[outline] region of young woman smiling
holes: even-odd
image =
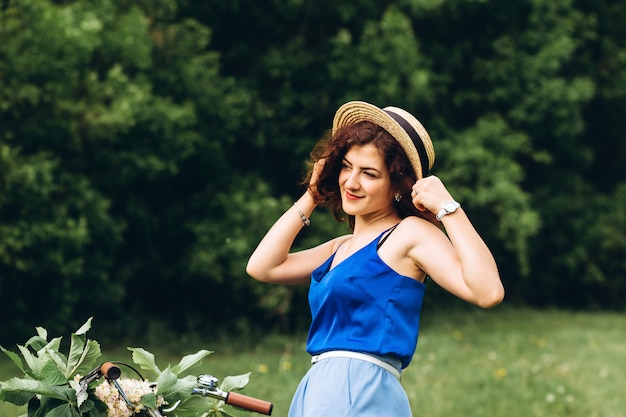
[[[485,308],[495,306],[503,299],[504,291],[493,256],[461,207],[438,178],[430,174],[435,155],[430,136],[418,120],[408,112],[395,107],[380,108],[368,103],[357,101],[344,104],[336,111],[331,135],[318,143],[313,153],[314,162],[307,178],[307,191],[272,226],[249,259],[247,273],[257,280],[270,283],[309,286],[309,301],[312,317],[307,343],[313,365],[304,377],[294,396],[289,413],[289,417],[312,416],[388,416],[399,417],[412,416],[408,399],[399,381],[401,372],[411,361],[417,342],[421,309],[427,276],[448,291],[462,299]],[[294,241],[302,227],[310,225],[310,216],[318,205],[327,206],[339,221],[347,220],[352,232],[299,252],[290,251]]]

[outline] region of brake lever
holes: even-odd
[[[219,380],[213,375],[198,375],[196,387],[192,390],[192,394],[211,397],[223,401],[227,404],[237,407],[267,415],[271,415],[273,408],[273,404],[269,402],[234,392],[226,392],[218,388]]]
[[[104,376],[109,379],[114,381],[121,376],[121,371],[118,366],[111,362],[104,362],[99,366],[91,371],[79,381],[79,389],[77,392],[77,398],[85,394],[90,384],[95,381]]]

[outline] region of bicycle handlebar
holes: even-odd
[[[197,386],[193,389],[192,394],[207,396],[223,401],[227,404],[237,407],[267,415],[271,415],[273,408],[273,404],[269,402],[234,392],[226,392],[218,388],[219,380],[213,376],[205,374],[197,377]]]
[[[99,367],[100,374],[104,376],[109,379],[114,380],[118,379],[121,375],[121,371],[119,367],[111,362],[105,362]]]
[[[226,394],[225,402],[230,405],[252,411],[267,415],[271,415],[273,408],[273,404],[269,402],[234,392],[230,392]]]

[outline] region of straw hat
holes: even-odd
[[[333,135],[339,128],[363,121],[370,121],[383,128],[397,140],[406,154],[412,165],[418,180],[427,176],[435,161],[435,151],[430,136],[424,127],[414,116],[402,109],[395,107],[386,107],[381,109],[371,104],[361,101],[351,101],[341,106],[335,114],[332,131]]]

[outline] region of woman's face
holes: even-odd
[[[339,187],[341,192],[342,206],[345,213],[349,215],[364,216],[372,214],[383,213],[389,210],[393,210],[393,198],[395,191],[392,186],[388,170],[385,165],[383,157],[377,147],[371,144],[360,146],[354,146],[348,150],[344,158],[339,176]]]

